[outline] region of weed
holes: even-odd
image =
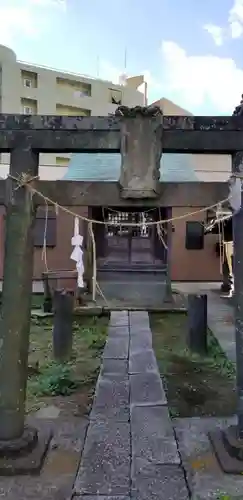
[[[166,383],[165,387],[171,415],[172,417],[215,416],[229,416],[235,413],[236,407],[235,378],[235,365],[229,361],[212,333],[208,330],[208,351],[206,356],[201,356],[190,351],[187,346],[188,323],[186,314],[177,315],[169,314],[151,314],[150,319],[153,338],[153,344],[160,372]]]
[[[28,400],[27,403],[28,410],[42,406],[48,397],[63,396],[68,396],[77,392],[88,393],[94,389],[99,370],[102,351],[106,340],[108,318],[78,318],[73,324],[73,349],[72,356],[69,362],[64,364],[59,364],[54,362],[52,356],[52,318],[33,318],[31,324],[29,359],[29,364],[34,366],[37,362],[39,374],[29,377],[27,395]]]
[[[77,382],[73,378],[72,372],[70,366],[66,365],[57,364],[53,363],[45,368],[41,374],[34,379],[32,379],[32,394],[35,396],[55,396],[59,395],[66,396],[72,394],[76,390],[78,386]]]

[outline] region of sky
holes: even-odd
[[[137,74],[145,74],[148,84],[150,103],[162,97],[170,99],[185,109],[199,115],[223,115],[232,114],[233,109],[240,101],[243,90],[243,0],[0,0],[0,44],[6,45],[13,49],[20,60],[78,73],[95,76],[118,83],[118,76],[125,71],[130,76]]]

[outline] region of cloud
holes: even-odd
[[[211,24],[207,24],[203,27],[212,37],[216,45],[221,46],[226,38],[231,38],[235,39],[240,38],[243,34],[243,0],[234,0],[233,4],[228,14],[227,24],[224,28],[217,25]]]
[[[1,24],[0,35],[0,43],[4,45],[12,45],[18,36],[23,36],[27,38],[34,38],[39,36],[45,30],[46,24],[46,9],[55,8],[64,9],[66,4],[66,0],[1,0],[0,13]]]
[[[216,45],[221,46],[223,43],[223,39],[224,29],[219,26],[212,24],[206,24],[203,28],[212,36],[214,41]]]
[[[97,73],[95,76],[102,79],[109,81],[110,81],[115,84],[119,83],[119,79],[123,72],[125,71],[123,71],[119,68],[113,65],[108,61],[103,59],[97,59]]]
[[[66,0],[28,0],[29,4],[31,4],[35,6],[48,7],[56,7],[61,9],[66,10],[67,3]]]
[[[233,7],[230,9],[229,14],[228,20],[229,24],[229,28],[231,35],[232,38],[239,38],[243,33],[243,0],[234,0]]]
[[[164,41],[162,44],[162,51],[164,74],[165,75],[164,88],[167,93],[173,93],[173,97],[180,101],[184,106],[190,110],[203,105],[208,102],[220,113],[231,114],[236,106],[239,102],[243,87],[243,70],[238,67],[233,59],[229,58],[222,58],[210,55],[200,56],[191,56],[181,47],[173,41]]]

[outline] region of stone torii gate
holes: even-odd
[[[159,108],[130,108],[119,107],[115,116],[103,117],[79,117],[0,115],[0,152],[10,152],[10,174],[6,181],[0,181],[0,203],[6,206],[6,232],[4,262],[4,275],[0,337],[0,469],[2,473],[34,471],[39,470],[51,436],[37,434],[36,430],[25,426],[25,407],[33,267],[33,226],[37,206],[45,202],[28,187],[28,182],[45,196],[64,206],[115,206],[172,207],[203,207],[215,204],[228,197],[227,183],[159,183],[159,164],[162,153],[198,153],[231,154],[234,160],[236,152],[243,151],[243,116],[222,117],[163,116]],[[99,153],[120,152],[122,160],[120,182],[105,182],[38,181],[39,153],[53,153]],[[243,272],[238,285],[243,288]]]

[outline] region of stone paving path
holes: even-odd
[[[74,487],[74,499],[79,500],[175,500],[187,500],[189,497],[174,432],[169,415],[165,393],[162,384],[152,346],[152,339],[147,312],[123,312],[111,312],[108,337],[103,356],[103,362],[97,384],[88,430],[81,462]]]
[[[234,312],[233,305],[226,299],[221,297],[216,293],[212,292],[208,292],[208,325],[210,329],[213,333],[217,339],[228,358],[230,360],[235,363],[236,361],[235,332],[234,321]]]

